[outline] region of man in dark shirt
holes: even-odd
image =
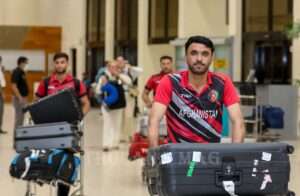
[[[17,66],[18,67],[13,70],[11,79],[13,96],[13,104],[15,111],[14,133],[14,137],[15,135],[15,129],[19,126],[23,125],[24,117],[24,115],[22,109],[25,105],[27,102],[27,97],[29,93],[26,75],[24,70],[28,63],[28,58],[22,56],[18,58],[17,62]]]

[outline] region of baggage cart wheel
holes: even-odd
[[[142,181],[145,185],[146,181],[146,177],[147,179],[145,172],[145,168],[143,166],[142,171]]]
[[[287,195],[288,196],[296,196],[295,192],[291,191],[289,191]]]

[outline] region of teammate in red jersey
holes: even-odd
[[[172,57],[168,56],[162,56],[160,58],[160,62],[161,70],[160,72],[151,76],[148,80],[145,86],[142,96],[144,102],[146,106],[146,107],[151,108],[153,100],[150,97],[150,93],[152,90],[154,96],[156,92],[156,90],[159,84],[161,79],[167,74],[171,73],[173,69],[173,61]]]

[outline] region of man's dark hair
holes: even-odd
[[[0,62],[2,62],[2,57],[0,55]]]
[[[193,36],[189,38],[185,44],[185,52],[187,52],[189,46],[193,43],[197,43],[202,44],[211,49],[212,53],[213,53],[215,49],[214,46],[213,42],[208,38],[203,36]]]
[[[171,61],[173,61],[173,58],[171,56],[165,55],[160,57],[160,62],[163,60],[167,59]]]
[[[27,57],[21,56],[20,56],[17,61],[17,64],[20,65],[24,63],[27,63],[28,59]]]
[[[58,52],[60,53],[56,53],[53,58],[53,61],[55,61],[60,58],[65,58],[68,62],[69,58],[67,54],[63,52]]]

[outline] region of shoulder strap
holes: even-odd
[[[49,85],[50,77],[46,77],[44,80],[44,84],[45,94],[46,97],[48,94],[48,87]]]

